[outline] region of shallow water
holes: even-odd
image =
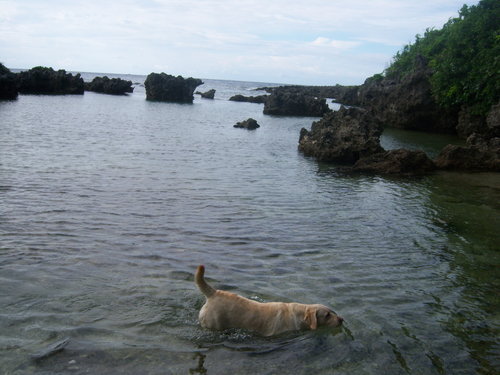
[[[200,90],[217,89],[215,101],[197,98],[192,105],[147,102],[141,85],[130,96],[109,96],[86,92],[84,96],[21,96],[15,102],[0,102],[0,371],[6,374],[80,374],[89,373],[126,374],[312,374],[494,374],[499,368],[499,321],[500,175],[441,173],[418,179],[338,175],[333,167],[297,153],[298,132],[316,119],[262,115],[262,105],[226,101],[232,94],[258,95],[250,89],[264,84],[207,80]],[[278,300],[328,304],[347,320],[343,328],[261,338],[244,331],[212,332],[199,328],[196,315],[204,300],[192,282],[196,265],[205,264],[212,285],[263,301]],[[397,132],[385,132],[381,143],[387,148],[420,146],[432,154],[443,141]],[[232,128],[233,123],[253,117],[262,125],[255,132]],[[69,337],[68,343],[62,351],[36,361],[31,358]],[[144,77],[125,77],[141,83]]]

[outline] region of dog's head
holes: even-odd
[[[310,305],[306,308],[304,320],[306,324],[310,330],[315,330],[319,327],[338,327],[343,323],[343,318],[339,316],[334,312],[326,306],[317,304],[318,305]]]

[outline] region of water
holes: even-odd
[[[0,102],[0,363],[1,374],[377,374],[495,374],[499,368],[499,258],[500,178],[498,174],[441,173],[418,179],[339,175],[331,165],[321,164],[296,152],[300,128],[310,126],[314,118],[263,116],[262,105],[226,101],[233,94],[257,95],[261,92],[249,90],[264,84],[208,80],[199,90],[217,89],[215,101],[196,98],[193,105],[146,102],[142,85],[130,96],[111,96],[86,92],[84,96],[20,96],[16,102]],[[192,282],[196,265],[205,264],[212,285],[263,301],[292,301],[327,304],[346,319],[343,329],[289,334],[263,339],[244,331],[212,332],[199,328],[196,315],[204,300]],[[432,152],[447,139],[387,131],[382,140],[384,147],[421,147]],[[69,337],[65,350],[36,362],[30,357]],[[262,127],[254,131],[234,129],[232,125],[253,116]],[[123,77],[141,83],[145,77]]]

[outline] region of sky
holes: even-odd
[[[452,0],[140,0],[0,0],[0,61],[10,69],[43,66],[80,72],[146,74],[157,72],[200,78],[317,85],[360,84],[368,77],[381,72],[388,66],[396,52],[430,27],[440,28],[450,17],[456,17],[463,4],[474,5],[479,1]]]

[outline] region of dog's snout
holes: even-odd
[[[344,320],[341,316],[337,316],[338,322],[340,326],[342,324]]]

